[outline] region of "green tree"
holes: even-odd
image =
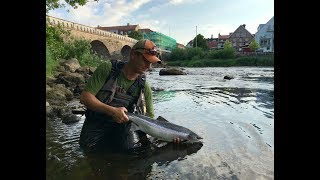
[[[228,40],[227,39],[224,43],[224,49],[229,49],[233,48],[231,42]]]
[[[50,53],[49,53],[52,58],[53,59],[55,60],[60,59],[63,53],[63,46],[64,42],[63,37],[68,37],[70,34],[70,32],[63,29],[60,25],[56,26],[50,26],[48,20],[47,18],[46,27],[46,47],[50,49]]]
[[[259,45],[255,40],[254,38],[253,41],[251,41],[250,45],[249,43],[249,48],[253,51],[255,51],[259,48],[261,47]]]
[[[138,40],[144,39],[143,38],[143,34],[141,32],[137,31],[133,31],[129,33],[128,37]]]
[[[202,48],[203,50],[207,50],[208,48],[207,40],[205,39],[203,35],[199,34],[193,39],[193,47],[197,47],[195,46]]]
[[[46,11],[47,13],[51,10],[62,7],[65,7],[65,4],[60,4],[59,0],[46,0]],[[71,6],[71,7],[76,8],[79,6],[82,6],[86,4],[89,0],[65,0],[65,2]],[[95,0],[93,1],[97,1],[99,0]]]

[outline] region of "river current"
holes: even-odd
[[[171,76],[159,76],[159,67],[147,73],[147,79],[153,90],[155,117],[161,116],[174,123],[188,128],[203,137],[203,144],[185,145],[178,146],[171,144],[138,154],[106,154],[89,157],[84,154],[78,144],[81,129],[84,119],[84,115],[79,122],[71,124],[63,124],[59,118],[47,121],[46,134],[46,150],[47,158],[46,175],[47,179],[202,179],[274,179],[274,69],[269,67],[218,67],[214,68],[184,68],[187,75]],[[226,75],[234,77],[230,80],[223,79]]]

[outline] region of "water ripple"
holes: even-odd
[[[160,149],[149,152],[143,152],[142,156],[123,154],[109,154],[105,156],[89,157],[84,155],[78,144],[79,138],[84,116],[79,122],[67,125],[61,122],[61,119],[47,120],[46,146],[47,162],[46,170],[48,179],[186,179],[275,179],[273,174],[274,146],[274,103],[273,68],[237,67],[235,68],[184,68],[188,75],[182,76],[159,76],[159,68],[147,74],[147,78],[153,90],[154,109],[156,117],[160,115],[171,122],[184,126],[199,134],[203,139],[203,146],[190,148],[184,147],[164,146]],[[234,79],[228,80],[222,79],[226,75],[234,76]]]

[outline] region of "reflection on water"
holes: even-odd
[[[85,155],[79,147],[78,142],[83,119],[77,123],[67,125],[62,123],[59,119],[47,122],[47,179],[274,179],[274,170],[273,166],[274,154],[274,105],[273,68],[258,68],[241,67],[237,68],[186,68],[187,76],[158,76],[160,68],[149,73],[147,77],[153,90],[153,98],[156,117],[161,116],[172,122],[186,127],[203,137],[203,144],[176,146],[170,143],[160,147],[152,146],[142,151],[129,154],[119,154]],[[222,79],[226,75],[234,76],[234,79],[228,80]]]
[[[152,170],[153,166],[164,167],[168,166],[171,162],[176,161],[180,161],[187,158],[186,156],[195,153],[202,147],[202,143],[187,144],[181,145],[175,145],[170,143],[159,148],[155,147],[147,149],[138,153],[132,154],[115,154],[93,155],[88,155],[88,162],[92,169],[91,177],[89,178],[96,179],[96,178],[103,179],[122,179],[123,177],[131,179],[144,179],[151,176],[149,174]],[[162,179],[166,179],[162,173],[155,173],[155,177]],[[170,173],[176,173],[175,171]]]

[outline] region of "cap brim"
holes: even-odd
[[[143,53],[143,55],[148,61],[152,63],[157,63],[155,62],[161,63],[161,60],[156,56]]]

